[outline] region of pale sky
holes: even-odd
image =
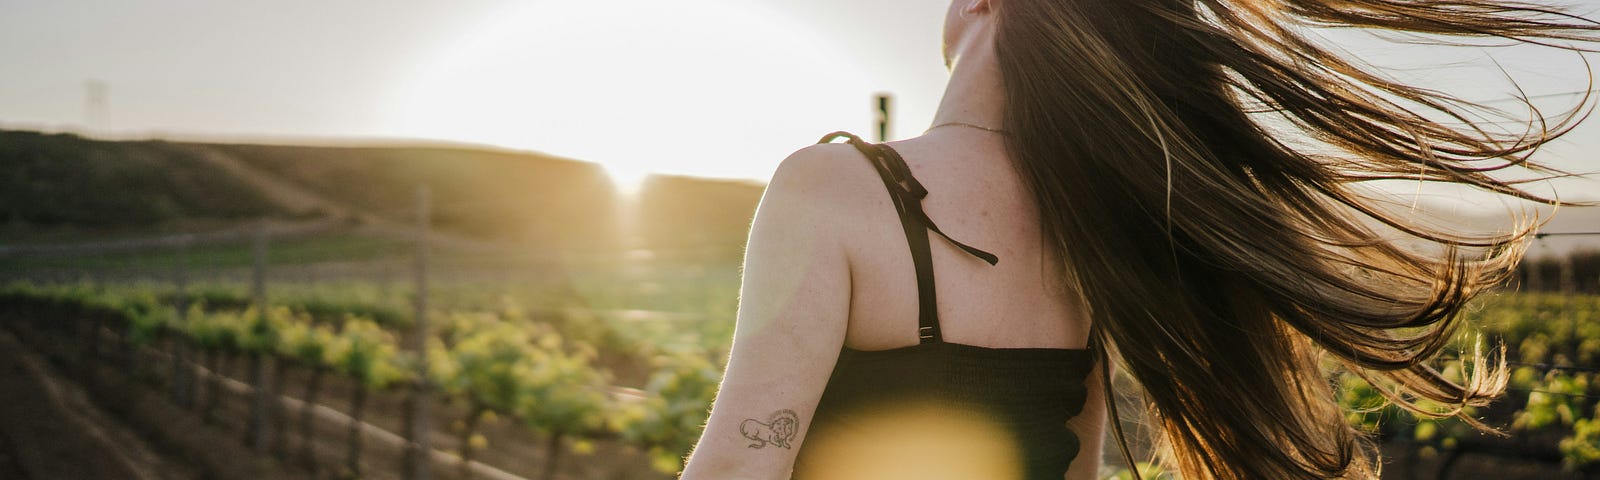
[[[244,2],[233,0],[0,0],[0,116],[0,128],[85,131],[89,116],[86,82],[94,78],[108,86],[104,123],[94,132],[111,137],[213,138],[327,142],[348,139],[434,139],[504,146],[598,162],[626,178],[648,171],[766,180],[780,159],[836,129],[871,135],[874,93],[891,92],[896,98],[891,138],[913,137],[929,125],[948,76],[939,53],[945,0],[672,0],[456,1],[374,0]],[[1339,44],[1380,65],[1402,68],[1399,76],[1477,99],[1504,98],[1510,90],[1477,49],[1448,53],[1336,35]],[[1584,90],[1584,67],[1574,55],[1524,49],[1494,55],[1534,95]],[[1596,120],[1547,153],[1553,162],[1587,171],[1600,170],[1600,126]],[[1570,96],[1541,100],[1564,106]]]

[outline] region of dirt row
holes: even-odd
[[[67,327],[44,332],[0,311],[0,345],[0,479],[111,478],[148,479],[215,479],[349,478],[343,468],[354,383],[340,376],[326,375],[315,406],[310,462],[299,455],[305,446],[297,422],[308,371],[288,367],[284,395],[292,427],[270,455],[259,455],[244,446],[251,388],[239,380],[246,378],[245,361],[233,357],[218,368],[224,374],[215,421],[207,423],[199,412],[177,407],[167,396],[170,363],[164,349],[142,349],[134,360],[138,381],[128,382],[126,363],[113,360],[114,338],[108,330],[99,360],[82,369],[86,355]],[[1467,449],[1434,453],[1416,446],[1393,442],[1383,445],[1384,479],[1401,480],[1494,478],[1498,480],[1597,479],[1595,475],[1564,471],[1547,460],[1520,457],[1512,453]],[[478,479],[539,478],[548,462],[549,439],[503,419],[480,429],[488,443],[474,458],[494,467],[475,470]],[[403,441],[394,432],[402,431],[403,393],[377,392],[369,395],[363,426],[362,478],[398,479]],[[616,441],[596,442],[588,455],[571,454],[571,442],[562,443],[563,454],[554,479],[671,479],[650,469],[642,451]],[[455,455],[461,438],[453,428],[466,415],[462,406],[443,402],[433,408],[433,478],[459,479]]]
[[[174,479],[199,478],[199,472],[189,464],[160,453],[129,426],[121,422],[90,400],[90,394],[59,374],[38,354],[23,346],[12,333],[0,330],[0,406],[0,467],[0,478],[43,479],[81,478]]]
[[[0,322],[25,338],[6,347],[8,354],[35,355],[52,365],[48,369],[64,383],[85,385],[84,405],[101,407],[168,457],[185,459],[180,464],[199,472],[199,478],[351,478],[345,466],[351,404],[358,385],[347,377],[325,374],[314,410],[309,460],[299,453],[306,449],[298,420],[310,371],[292,367],[285,369],[286,385],[282,398],[289,421],[288,436],[270,439],[268,455],[259,455],[244,446],[251,395],[244,358],[227,356],[218,366],[224,377],[214,419],[208,423],[200,412],[180,408],[169,399],[170,358],[164,348],[141,348],[133,361],[139,381],[128,382],[128,360],[119,357],[114,331],[104,330],[98,360],[83,368],[85,360],[95,356],[74,342],[73,327],[37,329],[29,326],[32,322],[0,314]],[[509,420],[483,423],[479,432],[488,441],[473,457],[484,464],[473,470],[475,479],[542,478],[546,471],[551,440]],[[395,433],[403,431],[404,391],[369,392],[361,426],[361,478],[399,479],[404,440]],[[672,477],[650,469],[645,453],[618,441],[592,441],[584,455],[574,452],[575,443],[566,439],[559,447],[562,453],[552,479],[664,479]],[[433,478],[459,478],[459,426],[466,410],[436,395],[432,415]],[[12,478],[3,474],[11,454],[6,445],[16,445],[0,437],[0,478]],[[22,478],[193,478],[169,476],[51,476]],[[36,390],[8,388],[4,391],[31,398],[38,397]],[[209,397],[208,381],[197,386],[202,404]],[[198,377],[204,379],[205,369],[197,367]],[[159,472],[182,470],[171,466]],[[31,435],[25,438],[55,438]]]

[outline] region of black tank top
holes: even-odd
[[[1079,451],[1080,440],[1064,423],[1082,411],[1087,393],[1083,382],[1094,365],[1092,349],[1020,348],[991,348],[942,341],[938,319],[928,231],[933,231],[961,249],[993,265],[998,263],[997,256],[946,237],[924,212],[919,201],[928,194],[898,154],[885,144],[870,144],[845,131],[826,135],[819,143],[845,138],[871,161],[888,188],[905,231],[915,267],[919,298],[918,345],[873,351],[842,348],[796,460],[794,479],[833,477],[839,467],[855,472],[895,467],[873,462],[904,462],[904,458],[874,458],[873,451],[894,447],[873,443],[901,441],[892,433],[872,430],[899,429],[896,418],[917,423],[906,435],[965,435],[975,430],[1000,444],[1001,457],[1010,459],[1018,478],[1060,480]],[[930,451],[920,454],[919,467],[954,460],[948,452]],[[928,421],[951,421],[951,428],[920,428]],[[909,442],[931,441],[940,445],[939,439],[905,438]],[[852,439],[867,439],[865,445],[851,444]],[[934,418],[917,418],[928,411]]]

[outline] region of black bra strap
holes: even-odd
[[[931,259],[931,246],[927,231],[932,230],[956,246],[992,265],[997,264],[999,258],[991,253],[966,245],[945,235],[926,214],[920,202],[929,192],[912,176],[908,166],[900,155],[887,145],[867,143],[855,135],[841,131],[826,135],[819,143],[829,143],[836,138],[844,137],[870,160],[887,187],[900,218],[911,251],[917,279],[919,300],[919,343],[933,343],[942,342],[937,313],[936,290],[934,283]]]

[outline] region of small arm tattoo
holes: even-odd
[[[765,423],[754,419],[746,419],[739,426],[742,436],[754,442],[747,447],[760,450],[770,444],[787,449],[791,448],[791,441],[797,434],[799,427],[798,417],[792,410],[784,409],[773,413]]]

